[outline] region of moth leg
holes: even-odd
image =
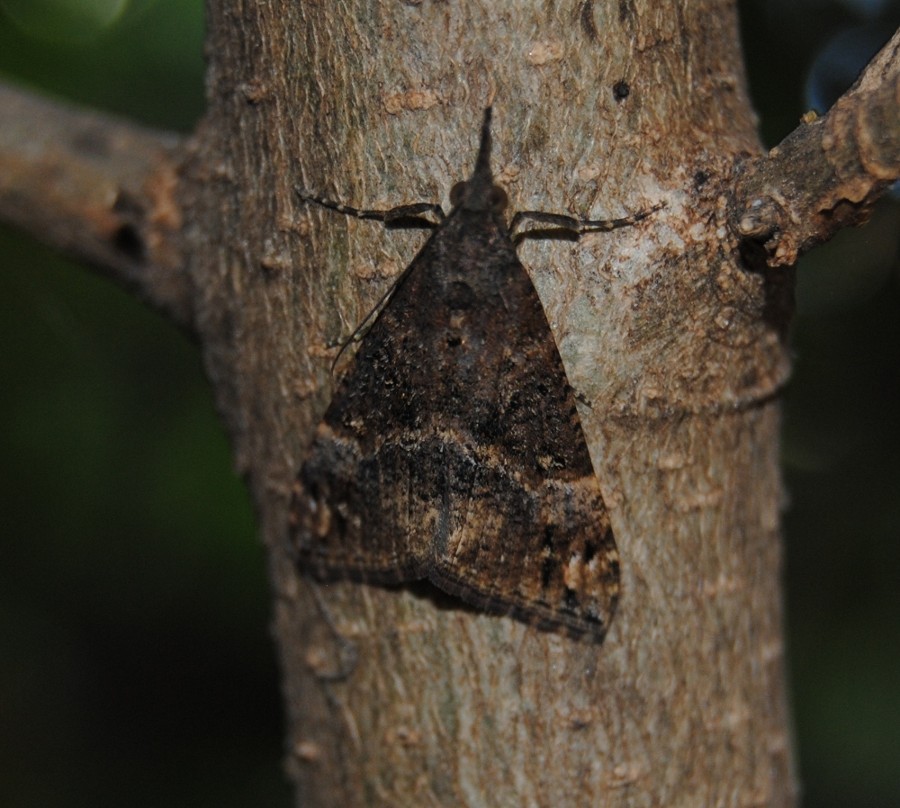
[[[301,200],[313,203],[325,208],[356,218],[380,221],[387,227],[419,227],[433,229],[446,217],[440,204],[423,202],[403,205],[384,210],[374,209],[361,209],[346,205],[323,198],[301,189],[297,189],[296,193]],[[437,223],[422,216],[429,213],[437,219]]]
[[[553,229],[570,232],[576,236],[589,232],[603,232],[634,225],[664,207],[664,203],[660,203],[650,208],[628,216],[619,218],[594,220],[578,218],[569,215],[537,211],[519,211],[513,216],[509,229],[510,234],[514,234],[517,228],[524,222],[528,221],[541,225],[547,225]],[[528,237],[540,237],[548,228],[535,227],[522,231],[514,236],[516,242]]]
[[[396,290],[399,284],[408,275],[409,269],[408,267],[384,293],[381,297],[369,311],[364,318],[341,346],[331,365],[330,369],[333,375],[341,358],[348,346],[360,340],[367,332],[370,325],[376,319]]]
[[[406,225],[407,221],[417,223],[421,222],[423,226],[433,228],[447,217],[439,204],[423,202],[394,207],[384,212],[383,221],[386,227],[393,226],[412,226],[412,224]],[[438,220],[436,223],[424,218],[421,214],[430,213]]]
[[[296,188],[297,196],[302,200],[351,217],[379,221],[387,228],[416,228],[435,229],[447,217],[439,204],[423,202],[403,205],[384,210],[376,209],[360,209],[324,198],[302,189]],[[408,272],[409,267],[383,295],[341,347],[330,368],[333,373],[341,357],[348,346],[359,339],[367,331],[367,325],[378,315]],[[428,219],[421,215],[431,213],[438,222]]]

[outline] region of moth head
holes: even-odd
[[[486,185],[474,176],[471,180],[458,182],[451,188],[450,195],[451,207],[461,207],[473,211],[484,211],[502,213],[508,205],[508,198],[504,189],[492,182]]]
[[[492,109],[489,107],[485,110],[478,155],[473,173],[469,180],[457,183],[451,188],[450,199],[452,207],[477,212],[502,213],[507,206],[508,200],[506,192],[499,186],[494,183],[490,165],[491,143],[491,125]]]

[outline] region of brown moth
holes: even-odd
[[[487,109],[474,173],[451,190],[452,209],[446,219],[435,204],[410,205],[388,211],[356,210],[303,194],[302,198],[351,215],[391,222],[433,210],[442,220],[399,281],[341,378],[294,484],[290,523],[297,568],[322,580],[345,578],[385,584],[423,580],[481,610],[513,616],[536,626],[602,642],[614,613],[620,592],[619,558],[603,496],[592,466],[571,388],[537,292],[517,256],[510,232],[524,217],[579,233],[634,224],[651,211],[612,221],[589,221],[536,212],[518,213],[509,228],[504,217],[507,195],[494,181],[490,167],[491,109]]]

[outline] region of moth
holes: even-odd
[[[357,210],[301,193],[302,198],[349,215],[389,222],[432,211],[440,219],[431,236],[398,281],[341,378],[294,483],[290,520],[292,544],[299,570],[322,580],[346,578],[384,585],[423,580],[475,607],[493,614],[507,614],[541,628],[602,642],[620,595],[620,561],[608,513],[590,457],[571,388],[538,294],[517,256],[511,232],[525,218],[578,233],[634,224],[652,211],[609,221],[592,221],[539,212],[520,212],[506,225],[507,193],[494,182],[490,165],[491,108],[485,111],[479,151],[471,178],[451,188],[452,211],[445,217],[439,206],[425,203],[385,211]]]

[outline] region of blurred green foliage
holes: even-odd
[[[230,449],[215,413],[197,349],[162,318],[113,285],[8,230],[0,228],[0,416],[5,427],[0,432],[0,509],[4,524],[0,572],[0,806],[63,808],[107,806],[287,806],[291,795],[282,773],[283,728],[276,656],[268,631],[270,608],[264,558],[246,490],[231,470]],[[201,0],[122,3],[100,2],[79,22],[72,17],[92,4],[81,0],[0,0],[0,70],[5,78],[166,129],[190,130],[203,108],[203,10]],[[60,3],[69,6],[66,17],[54,16]]]
[[[264,562],[246,492],[232,473],[226,438],[216,418],[197,350],[166,322],[121,291],[8,230],[0,230],[0,416],[3,420],[0,507],[4,523],[0,572],[0,805],[54,808],[124,804],[135,806],[288,805],[291,797],[281,775],[282,726],[275,654],[267,630],[270,609]],[[806,808],[900,806],[900,602],[897,583],[900,560],[900,290],[898,205],[885,200],[865,229],[847,231],[803,260],[799,270],[795,376],[786,396],[784,453],[789,506],[786,513],[787,598],[793,697]],[[0,73],[23,84],[164,128],[188,131],[202,112],[203,97],[203,25],[201,0],[0,0]],[[858,22],[865,3],[813,0],[794,3],[746,0],[741,7],[751,86],[765,141],[772,145],[798,123],[808,68],[832,34]],[[896,3],[875,3],[887,37],[895,24]]]

